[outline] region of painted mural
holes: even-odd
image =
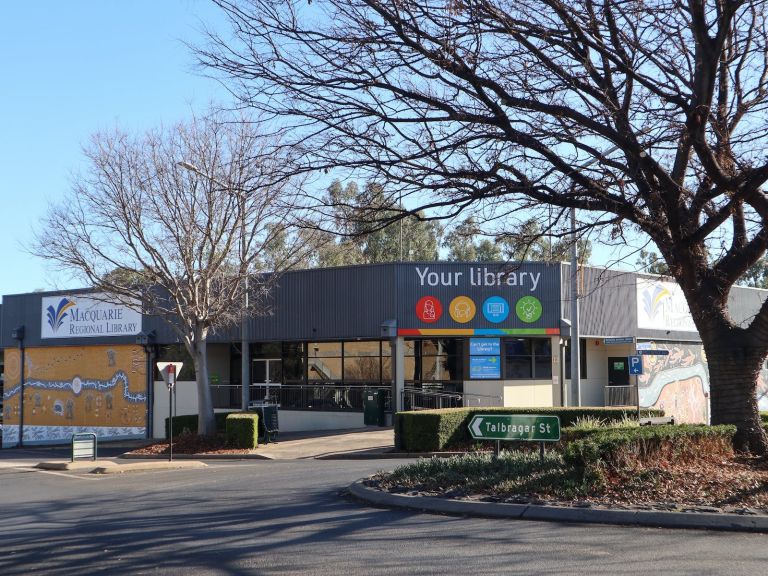
[[[147,415],[145,354],[141,346],[125,345],[121,346],[100,346],[29,348],[25,351],[24,384],[24,443],[62,443],[70,441],[72,433],[95,432],[99,439],[137,438],[145,436]],[[20,369],[21,355],[19,349],[5,349],[4,423],[3,447],[17,446],[18,441],[21,404]]]
[[[638,377],[641,405],[663,409],[668,416],[674,416],[678,423],[707,423],[709,416],[709,396],[710,386],[705,352],[703,346],[694,344],[653,344],[648,347],[670,350],[668,356],[643,356],[643,375]],[[757,392],[758,404],[761,410],[768,410],[768,371],[763,370],[760,375]]]

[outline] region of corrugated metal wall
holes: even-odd
[[[397,319],[399,328],[559,328],[561,318],[570,319],[570,266],[566,264],[525,263],[514,265],[425,262],[419,263],[387,264],[295,271],[282,275],[274,292],[270,315],[252,318],[249,323],[249,339],[253,341],[318,340],[357,338],[376,339],[381,336],[381,322]],[[580,273],[580,333],[588,337],[623,336],[636,335],[642,339],[698,340],[696,333],[637,329],[637,274],[585,266]],[[19,344],[11,338],[11,330],[22,324],[26,329],[25,346],[103,344],[133,344],[136,336],[40,340],[42,317],[41,300],[44,296],[81,293],[85,290],[66,291],[5,296],[0,311],[0,347],[9,348]],[[735,287],[729,298],[730,313],[735,322],[748,322],[768,295],[768,291]],[[542,302],[543,316],[533,324],[522,323],[513,311],[516,299],[527,294],[534,295]],[[483,299],[496,295],[504,297],[512,308],[507,320],[500,324],[489,323],[480,311]],[[451,299],[460,295],[471,297],[478,309],[474,320],[460,325],[449,317],[447,307]],[[437,322],[427,324],[419,321],[415,312],[416,302],[425,295],[432,295],[441,300],[446,310]],[[524,285],[479,286],[472,282],[487,269],[490,274],[502,271],[518,274]],[[161,319],[144,316],[142,331],[155,330],[157,343],[173,343],[177,337]],[[211,336],[211,342],[239,341],[240,326],[234,326]],[[434,287],[422,281],[426,269],[456,280],[445,286],[442,280]],[[539,282],[535,291],[531,290],[534,273]]]
[[[579,305],[580,335],[585,336],[630,336],[636,333],[637,319],[635,274],[590,267],[581,267],[579,271]],[[562,263],[563,319],[571,320],[571,292],[570,288],[571,268],[570,264]]]

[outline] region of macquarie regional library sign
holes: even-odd
[[[43,297],[41,308],[41,339],[65,338],[127,336],[139,334],[142,328],[142,316],[138,301],[135,309],[122,303],[110,302],[105,295],[97,295],[85,296],[75,295]]]

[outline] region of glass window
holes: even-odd
[[[393,378],[392,363],[391,357],[383,357],[382,360],[382,380],[386,383],[391,382]],[[407,379],[407,375],[405,378]],[[407,359],[406,364],[407,366]]]
[[[357,356],[372,356],[379,357],[381,354],[381,343],[378,341],[357,341],[353,342],[344,342],[344,357]]]
[[[552,362],[551,339],[533,339],[534,363],[534,378],[539,379],[551,379],[552,375]]]
[[[523,356],[507,356],[505,359],[505,379],[530,379],[532,376],[532,358]]]
[[[441,382],[454,380],[459,381],[463,379],[463,339],[427,339],[423,340],[406,341],[405,376],[406,381],[417,382]]]
[[[340,357],[342,354],[342,342],[314,342],[308,344],[308,355],[310,358],[315,357]]]
[[[282,366],[285,382],[299,383],[305,381],[306,373],[306,369],[304,353],[305,351],[304,343],[298,342],[287,342],[283,344],[282,359]]]
[[[381,379],[381,358],[378,356],[345,356],[344,361],[344,382],[359,381],[372,381],[379,382]]]
[[[326,357],[318,358],[310,357],[308,360],[308,380],[313,381],[342,381],[342,358],[336,358]]]
[[[530,339],[522,338],[504,340],[504,366],[505,370],[504,375],[504,379],[530,379],[533,375],[533,358]]]
[[[251,358],[281,358],[282,347],[280,342],[265,342],[263,343],[257,343],[251,344]]]
[[[587,343],[586,339],[580,339],[580,348],[579,352],[580,360],[580,378],[585,379],[587,378]],[[570,341],[566,340],[565,357],[564,363],[565,371],[565,379],[571,379],[571,356],[569,342]]]

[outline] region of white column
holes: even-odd
[[[391,351],[391,355],[393,366],[393,376],[394,386],[393,393],[394,395],[392,404],[395,412],[403,411],[404,371],[405,346],[403,337],[399,336],[390,340]]]

